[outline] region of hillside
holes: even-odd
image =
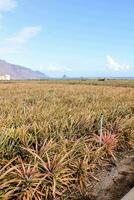
[[[39,71],[34,71],[26,67],[21,66],[9,63],[3,60],[0,60],[0,75],[10,74],[8,75],[10,75],[12,80],[17,79],[17,80],[30,79],[44,79],[48,77],[43,73],[42,73]]]

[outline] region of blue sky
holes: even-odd
[[[133,54],[134,50],[134,1],[132,0],[84,0],[0,0],[0,59],[4,59],[7,61],[29,67],[34,70],[39,70],[50,76],[61,76],[66,73],[69,76],[134,76],[134,58]]]

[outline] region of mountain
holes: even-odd
[[[64,74],[62,77],[62,79],[68,79],[69,77],[68,76]]]
[[[11,79],[14,80],[19,80],[34,79],[45,79],[48,77],[45,74],[39,71],[34,71],[26,67],[21,66],[9,63],[3,60],[0,60],[0,76],[2,75],[6,75],[6,74],[10,75]]]

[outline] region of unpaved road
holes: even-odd
[[[131,156],[126,156],[121,162],[117,163],[117,166],[113,168],[110,172],[105,172],[101,174],[101,178],[100,180],[95,186],[89,198],[89,199],[94,200],[121,200],[121,198],[129,192],[134,186],[134,152],[132,152]],[[134,191],[132,190],[131,194],[130,192],[130,197],[133,196],[133,198],[131,200],[134,200]],[[130,200],[126,197],[123,197],[126,199],[122,199],[125,200]]]

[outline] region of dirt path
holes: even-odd
[[[87,200],[120,200],[130,189],[134,187],[134,152],[130,152],[132,153],[128,156],[128,155],[121,161],[117,164],[117,166],[112,169],[111,172],[106,172],[106,171],[101,174],[101,178],[100,180],[95,186],[91,194],[90,193],[90,198]]]

